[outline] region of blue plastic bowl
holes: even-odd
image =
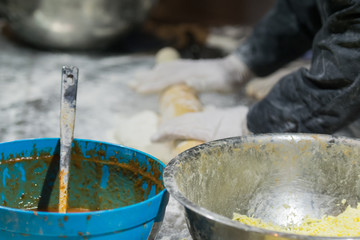
[[[58,204],[59,138],[42,138],[0,143],[0,186],[1,190],[0,203],[0,239],[51,239],[55,238],[76,239],[127,239],[132,240],[153,238],[161,226],[169,196],[163,185],[162,175],[165,165],[155,158],[138,150],[119,145],[96,141],[79,139],[74,139],[71,158],[68,205],[70,209],[88,209],[88,212],[73,212],[63,213],[51,212],[51,209],[57,209]]]

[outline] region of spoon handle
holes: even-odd
[[[69,167],[70,163],[70,157],[73,138],[74,132],[75,118],[76,112],[76,101],[78,81],[78,68],[73,66],[69,67],[65,65],[62,69],[61,99],[60,126],[60,162],[59,185],[59,213],[66,213],[67,208],[68,194]]]

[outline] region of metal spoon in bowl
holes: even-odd
[[[66,213],[68,201],[68,187],[70,164],[70,158],[73,138],[75,121],[76,109],[76,101],[78,81],[78,67],[69,66],[71,67],[65,66],[62,69],[61,99],[60,126],[60,161],[59,184],[59,213]]]

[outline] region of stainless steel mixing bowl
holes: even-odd
[[[156,0],[0,0],[0,7],[5,14],[11,31],[19,38],[33,45],[43,48],[74,50],[80,50],[99,49],[104,48],[127,35],[129,31],[135,27],[144,20],[154,4]]]
[[[337,239],[333,237],[313,237],[301,235],[276,232],[246,225],[231,220],[233,212],[244,214],[282,225],[299,223],[307,215],[318,218],[325,214],[336,215],[342,212],[349,204],[355,208],[360,200],[360,140],[324,135],[296,134],[258,135],[219,140],[203,144],[182,153],[170,161],[164,172],[164,180],[166,188],[177,201],[184,206],[188,227],[193,238],[201,240],[212,239],[226,240],[239,239]],[[342,199],[346,199],[346,204],[341,204]]]

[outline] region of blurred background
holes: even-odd
[[[196,0],[39,0],[0,0],[0,142],[32,138],[59,137],[61,67],[65,65],[73,65],[79,67],[79,81],[74,138],[92,139],[129,145],[128,141],[119,141],[119,137],[125,137],[119,130],[125,119],[133,122],[132,127],[127,128],[127,139],[134,136],[138,144],[151,144],[145,140],[144,135],[153,131],[154,124],[147,122],[150,111],[157,113],[159,109],[159,100],[157,95],[141,95],[134,92],[128,85],[138,71],[149,69],[154,66],[156,52],[167,45],[176,48],[183,58],[214,58],[223,56],[234,50],[248,35],[254,25],[273,5],[274,0]],[[191,239],[182,213],[182,209],[174,200],[170,199],[162,227],[157,238],[163,240]],[[202,104],[218,107],[230,107],[244,101],[244,95],[236,93],[232,94],[206,93],[198,95]],[[166,154],[160,151],[160,147],[151,145],[147,152],[162,160],[169,161]]]
[[[257,1],[243,0],[200,0],[196,1],[184,0],[100,0],[61,0],[57,1],[51,0],[0,0],[0,13],[3,21],[2,32],[9,40],[14,41],[18,44],[28,44],[32,47],[36,47],[41,49],[67,51],[89,51],[134,52],[155,50],[162,46],[171,46],[179,49],[184,57],[211,57],[221,55],[223,51],[228,51],[234,48],[243,37],[248,34],[252,26],[273,6],[274,0],[261,0]]]
[[[127,85],[137,73],[155,66],[155,55],[162,47],[172,47],[178,50],[182,58],[198,59],[222,57],[234,51],[251,32],[252,28],[259,20],[274,5],[274,0],[200,0],[196,1],[184,0],[0,0],[0,141],[38,137],[58,137],[60,71],[63,65],[74,65],[80,68],[79,103],[76,121],[82,123],[75,128],[75,137],[114,141],[113,133],[120,123],[116,116],[120,115],[128,117],[146,110],[158,112],[159,108],[158,96],[137,94]],[[244,94],[233,94],[205,93],[198,96],[203,104],[218,107],[232,106],[239,102],[250,101]],[[88,118],[95,113],[97,118]]]

